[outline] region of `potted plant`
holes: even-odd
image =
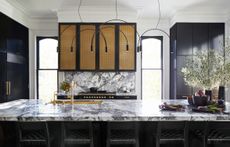
[[[224,49],[225,55],[224,53],[217,50],[211,49],[199,51],[196,52],[195,56],[192,57],[194,58],[187,58],[186,61],[185,65],[181,70],[182,73],[186,84],[192,87],[199,88],[206,90],[206,95],[208,91],[210,96],[211,96],[210,92],[213,88],[221,86],[223,86],[229,82],[230,80],[230,61],[225,60],[225,56],[226,58],[230,53],[230,47],[226,46]]]

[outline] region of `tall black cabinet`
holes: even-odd
[[[29,81],[28,60],[28,28],[22,25],[3,14],[1,12],[0,14],[0,102],[4,102],[18,99],[22,99],[29,98]]]
[[[225,29],[224,27],[224,23],[176,23],[170,30],[170,98],[173,99],[178,98],[182,98],[182,96],[186,96],[191,95],[196,91],[194,89],[186,85],[185,83],[181,72],[181,68],[184,67],[186,58],[193,58],[193,57],[198,50],[210,49],[223,50],[224,34]]]

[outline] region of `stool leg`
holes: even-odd
[[[158,122],[157,127],[156,140],[155,138],[156,142],[156,147],[160,147],[160,141],[161,131],[161,127],[160,122]]]
[[[65,137],[65,133],[64,122],[62,122],[61,125],[61,144],[60,142],[61,146],[61,147],[65,147],[64,139]]]
[[[139,147],[139,124],[137,123],[135,123],[136,128],[135,129],[135,136],[136,142],[135,147]]]
[[[106,140],[106,147],[110,147],[110,140],[111,136],[110,127],[110,123],[108,121],[107,126],[107,133],[106,137],[107,135]]]
[[[160,147],[160,144],[159,137],[156,137],[156,147]]]
[[[90,143],[90,147],[94,147],[94,143],[93,139],[94,141],[93,134],[93,126],[91,121],[89,125],[90,136],[91,142]]]
[[[208,123],[206,123],[204,131],[203,142],[203,147],[207,147],[208,145],[207,144],[208,140],[207,135],[208,137]]]
[[[189,123],[187,122],[186,121],[184,125],[185,125],[184,129],[185,127],[184,132],[184,147],[189,147],[189,143],[188,140],[189,142],[188,137]]]

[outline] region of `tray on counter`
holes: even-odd
[[[166,103],[164,103],[161,105],[159,105],[160,110],[165,111],[174,111],[181,112],[185,111],[185,107],[186,108],[184,105],[178,104],[169,104],[165,102]]]
[[[224,105],[212,104],[211,105],[203,106],[192,106],[191,109],[193,112],[208,113],[224,113],[225,107]]]

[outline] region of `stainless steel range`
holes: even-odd
[[[77,95],[74,95],[74,99],[121,99],[119,100],[124,99],[137,99],[137,96],[136,95],[122,94],[117,94],[114,92],[98,92],[94,93],[90,92],[82,92]],[[60,99],[68,99],[68,96],[66,95],[58,95],[57,98]]]

